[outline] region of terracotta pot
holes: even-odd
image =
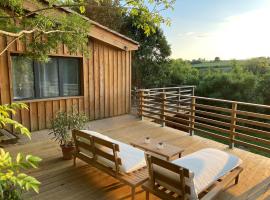
[[[62,149],[63,159],[66,160],[71,160],[73,158],[74,146],[68,146],[60,145],[61,149]]]

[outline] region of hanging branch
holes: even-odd
[[[18,15],[14,16],[16,15],[10,16],[0,16],[0,18],[25,18],[37,13],[40,12],[53,9],[64,8],[74,7],[87,6],[87,4],[73,4],[71,5],[56,5],[49,7],[47,7],[35,10],[28,13],[24,15]]]
[[[0,53],[0,56],[17,40],[24,36],[25,34],[29,34],[33,33],[37,31],[41,32],[41,33],[46,35],[54,33],[75,33],[74,31],[70,31],[54,30],[46,31],[36,28],[35,28],[31,30],[23,30],[17,33],[8,32],[6,31],[0,30],[0,34],[7,35],[5,36],[17,37],[10,42],[9,43]]]

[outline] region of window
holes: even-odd
[[[63,96],[73,96],[77,94],[78,90],[80,90],[79,77],[80,79],[79,73],[80,75],[79,64],[79,60],[73,59],[63,59],[59,60],[59,68],[60,72],[62,75],[63,92]]]
[[[32,99],[39,98],[46,98],[68,96],[76,96],[81,95],[81,86],[80,82],[81,66],[81,60],[78,58],[72,58],[52,57],[48,63],[44,63],[36,62],[18,55],[12,55],[12,67],[13,71],[12,75],[14,100]]]
[[[37,64],[38,72],[37,82],[39,82],[39,86],[37,89],[40,97],[42,98],[59,96],[60,95],[59,90],[58,68],[57,60],[56,58],[52,58],[48,63],[39,63]]]
[[[14,99],[25,99],[34,98],[35,95],[34,90],[34,75],[33,66],[31,60],[25,59],[19,56],[14,56],[13,58],[12,56],[13,72],[13,87]]]

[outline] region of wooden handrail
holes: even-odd
[[[185,87],[195,87],[191,86],[185,86],[183,87],[158,88],[137,90],[139,104],[138,111],[139,116],[150,118],[164,126],[166,125],[189,132],[190,135],[197,134],[205,135],[216,138],[220,141],[228,144],[233,149],[235,144],[244,146],[250,149],[255,149],[266,153],[270,152],[269,143],[270,145],[270,115],[258,111],[264,109],[269,113],[270,106],[265,105],[211,98],[195,96],[192,89],[188,95],[184,95],[180,92],[187,91]],[[248,110],[242,109],[244,108],[248,108]]]

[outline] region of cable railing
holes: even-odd
[[[270,106],[265,105],[219,99],[194,96],[194,86],[186,86],[185,88],[181,88],[180,91],[184,91],[184,93],[179,92],[179,87],[146,89],[136,90],[136,99],[138,107],[138,115],[142,118],[144,117],[152,119],[154,122],[159,123],[163,126],[169,126],[190,133],[190,135],[196,134],[213,139],[226,144],[231,148],[235,146],[268,156],[270,156]]]

